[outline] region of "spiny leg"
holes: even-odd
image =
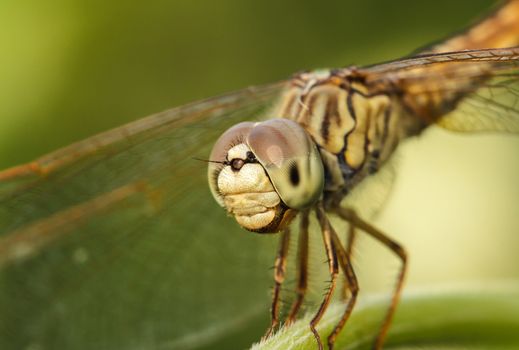
[[[356,231],[354,226],[350,224],[349,223],[347,239],[346,241],[345,248],[346,261],[351,262],[352,258],[353,249],[353,245],[356,239]],[[348,278],[346,277],[341,296],[344,301],[348,298],[348,293],[351,289],[349,285],[348,284]]]
[[[307,290],[308,272],[308,246],[309,234],[308,230],[309,224],[309,212],[305,212],[301,214],[300,230],[300,234],[298,248],[298,281],[296,290],[297,296],[290,309],[289,314],[285,322],[285,327],[293,323],[302,304]]]
[[[281,286],[285,278],[286,267],[286,263],[289,245],[290,237],[290,231],[287,227],[281,234],[280,244],[274,267],[274,279],[275,283],[273,292],[273,296],[271,310],[271,324],[264,336],[264,338],[268,338],[272,334],[279,323],[279,301]]]
[[[330,303],[331,298],[336,286],[336,279],[339,271],[336,248],[332,240],[332,230],[329,222],[326,218],[322,204],[319,204],[316,209],[317,216],[321,229],[329,266],[329,270],[331,278],[330,285],[316,314],[310,322],[310,328],[315,337],[318,344],[318,349],[323,350],[323,345],[318,332],[317,333],[316,327]]]
[[[338,208],[337,213],[341,218],[347,221],[352,225],[375,238],[390,249],[392,251],[401,259],[402,265],[392,297],[390,305],[382,324],[378,335],[373,346],[374,349],[381,349],[388,331],[392,319],[397,305],[400,298],[407,268],[407,254],[402,246],[395,242],[382,232],[360,218],[358,216],[353,210],[344,208]]]
[[[346,308],[340,320],[331,333],[328,338],[328,345],[330,350],[332,350],[334,346],[337,337],[350,317],[356,302],[359,290],[357,278],[353,269],[347,249],[345,250],[341,244],[341,242],[335,231],[330,223],[328,223],[331,233],[332,242],[335,247],[337,247],[337,253],[340,265],[346,277],[346,283],[345,288],[347,288],[350,293],[350,297],[347,303]],[[327,221],[329,220],[325,217]]]

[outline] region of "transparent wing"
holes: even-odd
[[[482,131],[519,132],[519,48],[478,50],[426,55],[366,68],[360,72],[365,75],[367,84],[373,92],[396,94],[407,109],[418,116],[434,122],[443,127],[451,130],[475,132]]]
[[[41,158],[32,163],[0,172],[0,349],[165,349],[192,348],[219,336],[229,328],[243,328],[260,314],[265,314],[271,275],[266,267],[271,265],[274,240],[246,234],[217,207],[209,192],[206,177],[206,163],[193,158],[207,158],[214,141],[227,128],[235,123],[260,117],[274,100],[283,83],[260,88],[252,88],[167,111],[91,138]]]
[[[519,133],[519,76],[514,76],[517,72],[512,72],[511,75],[505,74],[499,74],[488,80],[478,89],[464,98],[459,104],[456,109],[438,120],[437,124],[447,129],[455,131],[472,132],[495,131],[502,132]]]

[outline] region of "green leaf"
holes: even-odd
[[[490,289],[472,288],[464,287],[441,291],[428,290],[417,293],[406,293],[400,304],[395,318],[390,329],[384,349],[517,349],[519,345],[519,285]],[[381,311],[388,307],[387,300],[375,296],[356,309],[338,338],[335,348],[343,350],[370,349],[379,327]],[[290,349],[306,350],[316,349],[316,342],[308,326],[312,315],[308,314],[305,318],[298,321],[291,327],[284,329],[265,341],[252,347],[253,350],[267,350]],[[321,336],[324,340],[337,323],[344,309],[344,305],[339,302],[332,304],[318,327]]]

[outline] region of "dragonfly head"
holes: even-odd
[[[277,232],[285,227],[298,211],[312,206],[322,195],[324,183],[324,173],[322,161],[316,145],[304,129],[298,123],[285,119],[272,119],[261,123],[244,122],[231,127],[218,139],[211,153],[208,175],[211,191],[216,201],[232,215],[242,227],[255,232]]]

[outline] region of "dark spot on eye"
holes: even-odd
[[[245,163],[245,161],[241,159],[237,158],[236,158],[231,161],[231,166],[232,170],[237,171],[241,169]]]
[[[246,159],[248,163],[252,163],[257,162],[256,156],[250,151],[248,151],[246,155],[247,155],[247,159]]]
[[[291,165],[289,174],[290,176],[290,180],[292,184],[292,185],[296,186],[299,184],[300,180],[299,171],[296,164],[295,163]]]

